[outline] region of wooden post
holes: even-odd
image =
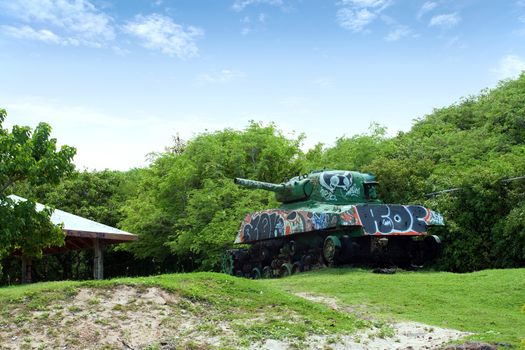
[[[32,276],[31,272],[32,268],[32,260],[30,257],[22,256],[21,258],[22,266],[21,271],[22,269],[21,283],[24,284],[31,283],[32,281]]]
[[[103,278],[104,271],[103,260],[103,243],[100,239],[96,238],[93,240],[94,244],[94,266],[93,270],[94,274],[94,279],[98,280],[102,280]]]

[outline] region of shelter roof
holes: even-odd
[[[61,223],[66,234],[66,249],[83,249],[92,246],[91,242],[93,238],[98,238],[109,244],[126,242],[138,240],[138,236],[134,234],[106,225],[57,209],[54,209],[50,219],[53,224],[57,225]],[[15,195],[7,196],[15,201],[26,201],[26,199]],[[46,206],[36,202],[36,210],[43,210]]]

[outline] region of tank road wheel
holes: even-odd
[[[309,271],[312,267],[312,263],[313,259],[311,255],[304,255],[303,257],[302,255],[301,262],[303,267],[303,271]]]
[[[251,272],[250,277],[253,279],[260,279],[262,274],[261,273],[260,269],[258,267],[254,267]]]
[[[323,257],[325,261],[328,266],[333,266],[335,261],[336,260],[340,250],[341,246],[341,244],[339,238],[335,236],[329,236],[324,240],[323,249]]]
[[[271,270],[270,266],[264,266],[262,272],[262,277],[267,279],[272,277],[272,268]]]
[[[288,243],[288,248],[290,256],[293,256],[295,254],[296,250],[296,245],[295,240],[294,242],[293,240]]]
[[[283,263],[280,268],[280,277],[286,277],[291,275],[292,273],[292,265],[289,263]]]
[[[292,269],[291,273],[294,274],[296,274],[302,272],[302,263],[298,261],[292,265]]]
[[[226,252],[223,256],[221,266],[222,264],[222,272],[230,275],[234,275],[234,258],[232,253],[230,252]]]
[[[423,241],[424,247],[424,254],[423,259],[426,263],[427,262],[434,260],[439,254],[441,249],[441,241],[439,237],[435,235],[429,235],[431,236],[426,236]]]
[[[265,247],[261,247],[259,250],[259,252],[258,256],[260,261],[263,262],[267,260],[268,260],[270,254],[268,248]]]

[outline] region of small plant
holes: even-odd
[[[96,305],[100,304],[100,300],[97,298],[92,298],[87,301],[88,305]]]
[[[72,313],[76,313],[81,311],[83,310],[79,307],[75,305],[68,307],[68,311]]]

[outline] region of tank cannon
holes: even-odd
[[[305,178],[295,178],[294,181],[290,181],[286,183],[276,184],[240,178],[235,178],[234,182],[240,186],[252,189],[261,189],[275,192],[276,198],[279,202],[288,203],[307,199],[312,194],[312,186],[309,179]]]
[[[235,183],[248,189],[262,189],[274,192],[277,200],[282,203],[279,208],[247,214],[241,225],[234,243],[248,244],[250,248],[241,248],[228,251],[223,261],[223,272],[242,276],[261,277],[282,276],[320,266],[328,266],[352,263],[393,264],[404,266],[420,265],[430,260],[437,254],[440,244],[439,238],[428,233],[430,226],[444,226],[443,216],[420,205],[383,204],[377,195],[377,185],[374,175],[352,171],[324,170],[293,178],[286,182],[278,184],[238,178],[234,179]]]

